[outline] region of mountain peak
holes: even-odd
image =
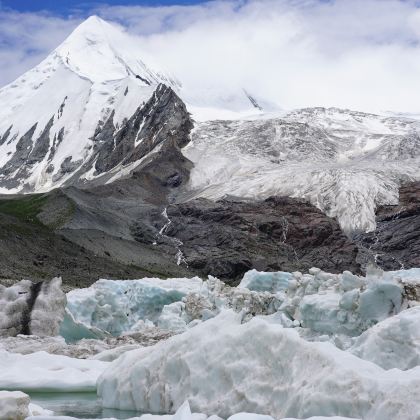
[[[85,20],[78,26],[74,30],[70,35],[68,39],[72,39],[81,36],[105,36],[108,31],[117,29],[115,26],[102,19],[96,15],[92,15]]]
[[[95,15],[82,22],[55,51],[66,66],[75,73],[94,82],[101,82],[109,80],[118,80],[126,77],[130,72],[130,66],[127,62],[126,58],[131,56],[141,60],[141,51],[131,49],[127,55],[124,46],[132,46],[133,42],[131,38],[122,28],[117,25],[109,23]]]

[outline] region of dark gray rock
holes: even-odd
[[[50,130],[52,126],[54,121],[54,116],[49,121],[44,129],[38,138],[35,142],[34,146],[28,157],[27,161],[26,161],[28,165],[33,165],[43,160],[47,154],[50,148]]]
[[[117,130],[113,122],[114,112],[94,136],[95,147],[98,151],[95,157],[95,169],[98,174],[109,171],[119,164],[125,165],[139,160],[151,152],[160,144],[173,141],[179,147],[185,146],[189,140],[189,134],[192,128],[192,122],[183,102],[170,87],[160,84],[146,104],[138,108],[132,117],[128,120]]]
[[[27,162],[28,158],[33,146],[33,136],[37,126],[37,122],[19,139],[16,145],[16,150],[12,157],[0,171],[0,175],[8,175],[17,170],[23,165]]]
[[[167,242],[167,238],[176,238],[186,264],[194,272],[204,275],[212,274],[231,284],[236,284],[245,272],[253,268],[265,271],[305,271],[314,266],[329,272],[341,272],[346,269],[356,273],[360,272],[360,267],[356,260],[358,252],[357,247],[342,233],[337,222],[327,216],[310,204],[302,200],[283,197],[272,197],[263,201],[249,201],[223,200],[215,202],[204,199],[199,199],[184,203],[167,206],[167,215],[170,221],[163,233],[158,239],[158,244]]]
[[[10,135],[10,133],[12,129],[13,125],[11,125],[1,137],[0,135],[0,146],[4,144],[7,140]]]
[[[60,166],[60,170],[53,176],[53,180],[54,182],[59,180],[65,175],[73,172],[82,164],[82,160],[73,161],[71,156],[67,156],[63,161]]]
[[[399,195],[400,193],[399,205],[395,206],[382,206],[377,209],[377,229],[373,232],[356,235],[354,238],[360,247],[360,260],[363,265],[374,264],[385,270],[396,270],[406,268],[420,267],[420,182],[413,182],[405,185],[400,188]]]

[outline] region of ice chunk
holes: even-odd
[[[359,305],[358,311],[363,321],[375,323],[399,312],[401,308],[403,291],[401,286],[391,282],[387,282],[383,281],[369,286],[367,290],[360,294]]]
[[[161,313],[164,306],[181,300],[187,293],[199,291],[202,286],[202,280],[197,277],[190,279],[170,279],[166,280],[147,278],[140,280],[115,281],[109,280],[100,280],[88,288],[73,290],[67,294],[67,308],[73,316],[75,320],[84,324],[89,327],[94,327],[112,334],[117,335],[129,330],[140,320],[147,320],[156,321]]]
[[[405,370],[415,367],[420,365],[420,307],[415,307],[406,310],[377,324],[363,333],[356,341],[350,351],[354,354],[361,358],[375,363],[385,369],[391,369],[395,368]]]
[[[49,354],[45,352],[38,352],[25,355],[10,353],[0,349],[0,389],[20,389],[26,391],[35,391],[39,392],[44,391],[54,392],[71,391],[96,391],[96,380],[110,363],[94,360],[73,359],[69,357]]]
[[[30,403],[28,408],[31,416],[48,416],[50,420],[52,415],[53,415],[53,411],[45,409],[33,403]]]
[[[242,288],[246,288],[250,290],[263,292],[264,291],[275,293],[279,291],[283,291],[287,289],[290,281],[292,278],[292,274],[287,272],[260,272],[254,269],[244,274],[243,278],[241,282],[238,287]]]
[[[19,391],[15,391],[11,392],[7,391],[0,391],[0,419],[11,420],[23,420],[30,415],[29,408],[30,400],[29,396]]]
[[[173,331],[179,333],[184,331],[187,329],[187,325],[190,321],[188,317],[185,313],[185,302],[175,302],[171,304],[164,306],[160,315],[157,321],[157,324],[160,328]]]
[[[187,398],[194,411],[218,414],[224,418],[240,412],[267,414],[277,418],[287,417],[306,418],[312,416],[343,416],[376,420],[414,419],[420,411],[420,368],[404,371],[395,370],[387,371],[371,363],[338,349],[329,343],[308,342],[299,337],[296,331],[257,319],[241,325],[241,315],[230,311],[224,311],[216,317],[152,347],[127,352],[111,364],[98,381],[98,392],[105,406],[123,409],[133,409],[151,412],[169,412],[179,407]]]
[[[47,282],[33,283],[28,280],[23,280],[8,288],[0,285],[0,336],[15,336],[19,334],[45,336],[54,336],[58,335],[60,325],[63,319],[66,303],[66,297],[61,288],[61,278],[56,278]]]
[[[299,307],[302,324],[303,327],[309,328],[314,331],[326,333],[335,333],[344,328],[343,324],[345,313],[341,311],[339,306],[341,297],[339,294],[331,293],[327,293],[325,294],[313,294],[305,296],[302,300]]]
[[[98,328],[84,324],[83,322],[76,320],[71,312],[66,308],[65,315],[60,327],[60,335],[64,338],[67,343],[73,343],[78,341],[82,339],[103,339],[110,335],[110,334]]]
[[[355,276],[349,272],[338,275],[326,273],[313,267],[308,274],[293,273],[293,278],[289,283],[289,287],[285,292],[285,297],[280,310],[293,319],[300,321],[301,326],[315,332],[323,334],[344,334],[350,336],[357,336],[370,327],[380,321],[401,311],[403,307],[405,292],[399,276],[392,272],[385,273],[380,270],[370,270],[366,278]]]

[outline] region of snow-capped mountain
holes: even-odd
[[[221,92],[220,87],[204,87],[193,92],[184,88],[181,82],[165,73],[141,48],[141,43],[122,29],[92,16],[83,23],[54,51],[40,64],[0,91],[0,193],[44,192],[60,186],[104,184],[129,175],[166,143],[173,141],[194,164],[185,193],[186,198],[202,196],[215,199],[230,195],[260,200],[271,195],[285,195],[308,200],[328,215],[336,218],[347,233],[356,230],[370,231],[375,228],[375,208],[381,204],[397,204],[398,188],[404,180],[417,180],[420,155],[420,122],[414,119],[375,115],[339,109],[312,108],[278,113],[268,113],[247,89]],[[191,136],[192,121],[188,111],[197,122]]]
[[[147,65],[139,42],[120,28],[93,16],[80,25],[67,39],[40,64],[0,90],[0,193],[46,191],[70,182],[76,172],[79,178],[93,179],[99,173],[92,165],[97,144],[94,138],[106,123],[118,129],[148,102],[160,83],[180,94],[182,91],[181,84],[154,65],[151,57],[147,57]],[[239,109],[256,109],[246,92],[241,92],[231,102],[236,104],[232,111]],[[218,100],[210,95],[190,105],[207,113]],[[136,142],[141,139],[140,133],[143,120],[137,125]]]

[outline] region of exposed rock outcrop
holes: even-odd
[[[397,270],[403,268],[420,267],[420,182],[413,182],[402,186],[399,192],[399,204],[396,206],[382,206],[377,209],[377,229],[373,232],[357,235],[354,239],[360,243],[362,264],[373,263],[385,270]]]
[[[178,242],[173,244],[182,254],[183,262],[193,271],[204,275],[211,274],[232,284],[239,280],[245,272],[252,268],[265,271],[285,271],[306,270],[314,266],[319,266],[330,272],[340,272],[344,270],[360,272],[360,267],[356,260],[358,251],[356,246],[343,234],[335,220],[328,217],[306,201],[284,197],[272,197],[263,201],[253,201],[223,200],[216,202],[204,199],[199,199],[184,203],[170,206],[166,210],[169,223],[157,238],[157,244],[166,243],[175,237]]]

